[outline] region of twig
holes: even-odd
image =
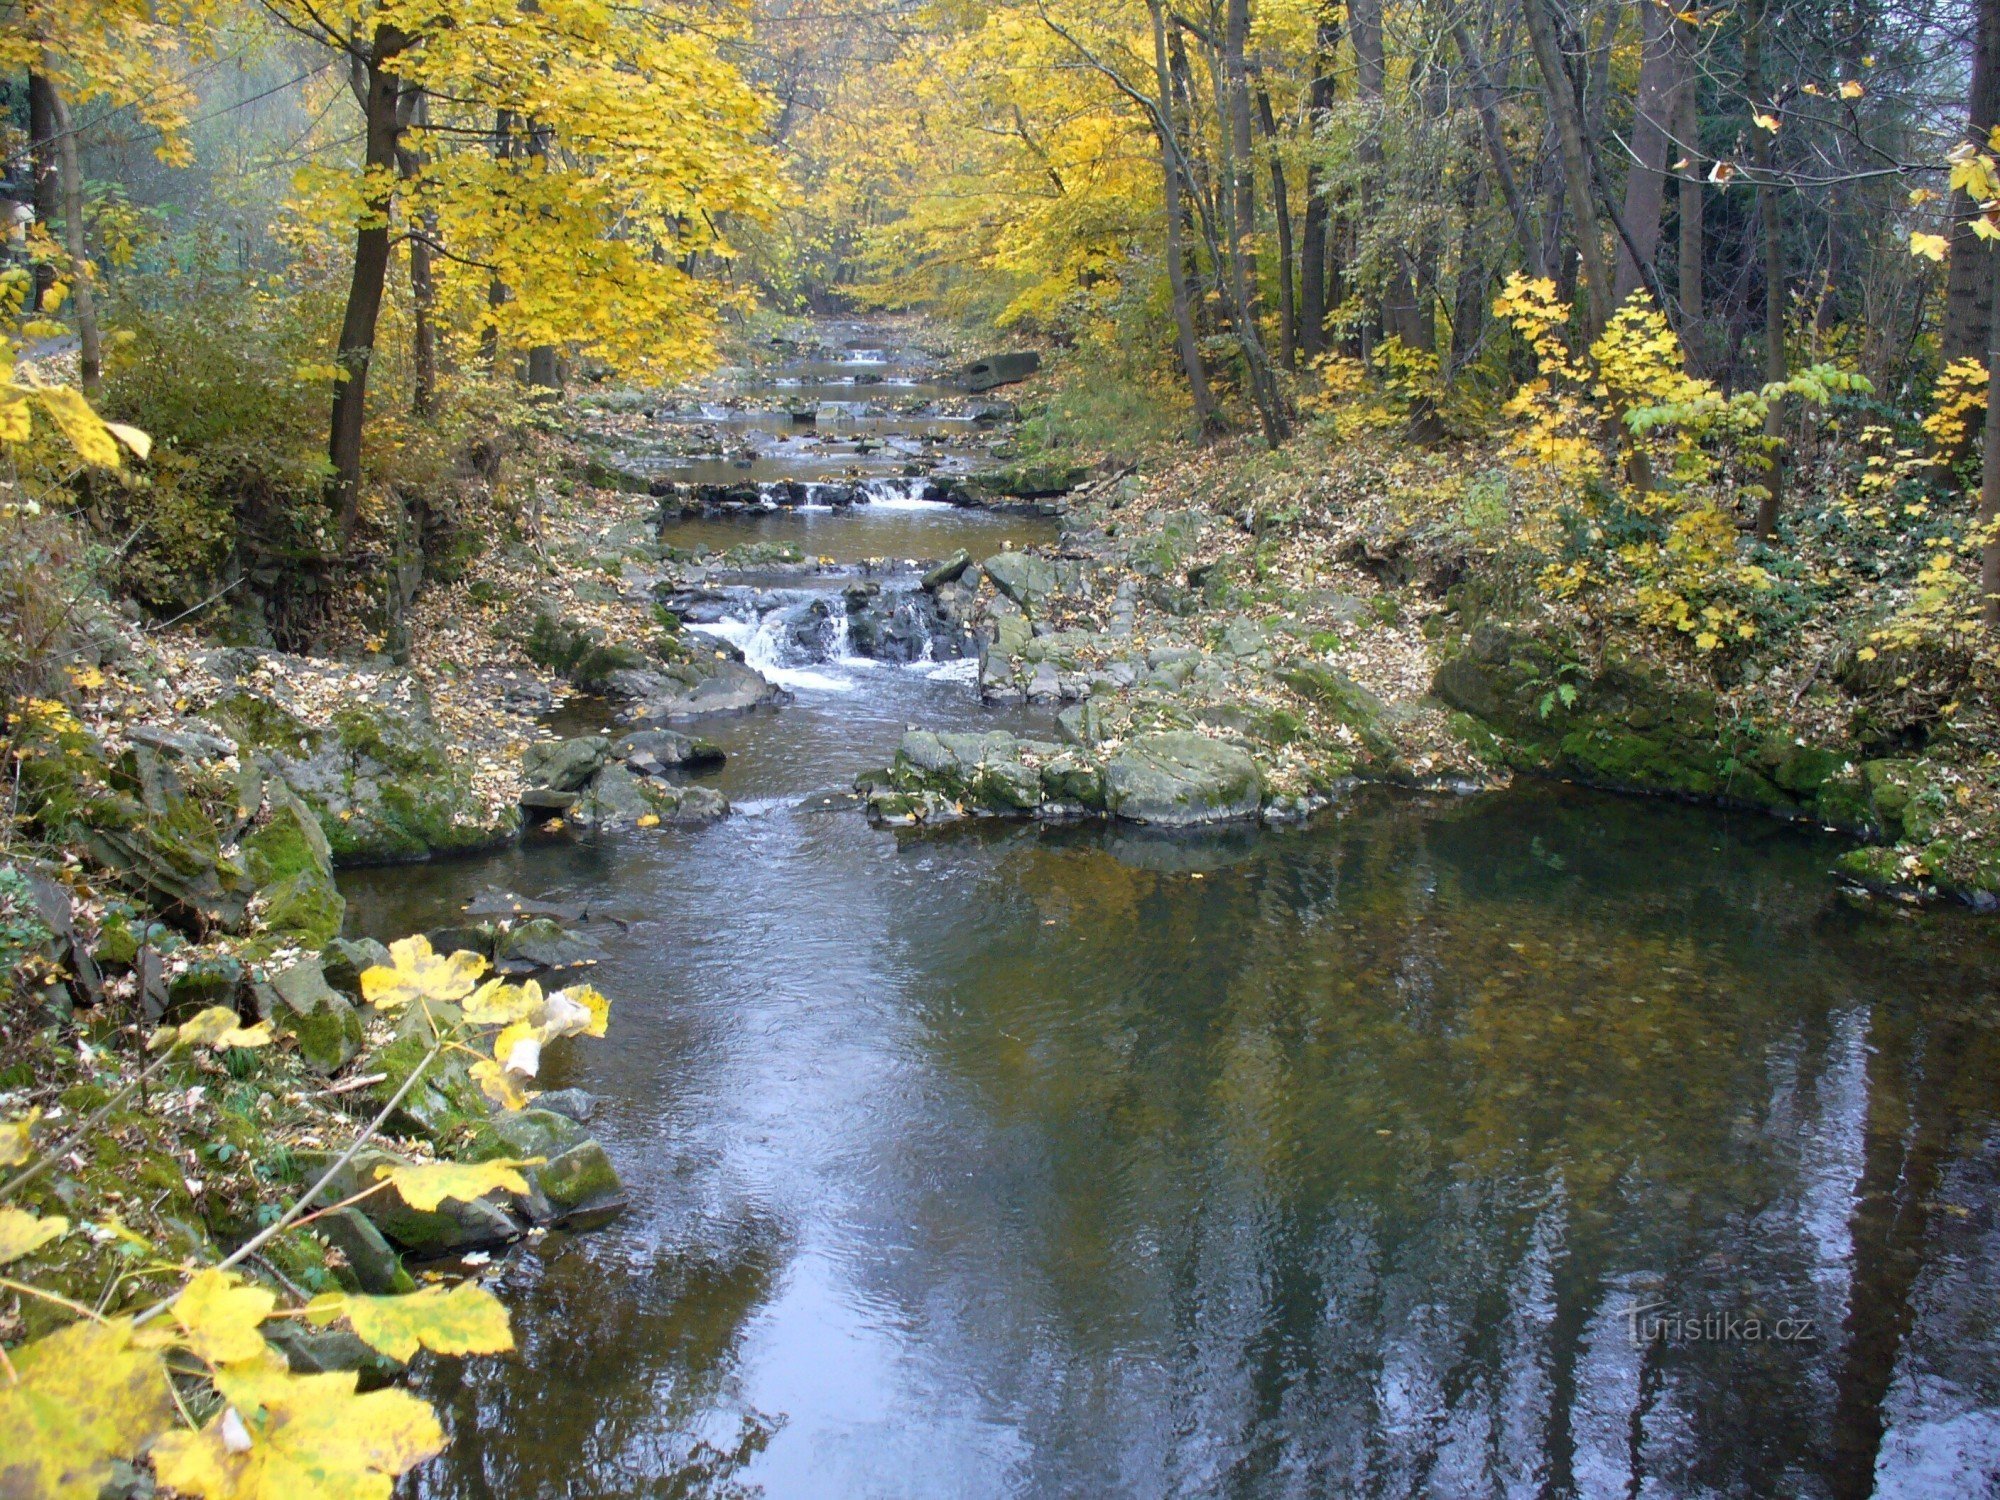
[[[90,1307],[62,1296],[0,1275],[0,1286],[14,1291],[56,1304],[97,1322],[104,1322],[103,1318]]]

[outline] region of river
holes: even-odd
[[[450,922],[482,890],[577,902],[630,921],[592,980],[615,1000],[609,1040],[555,1047],[542,1084],[587,1088],[632,1204],[610,1227],[523,1245],[498,1277],[521,1339],[517,1356],[426,1366],[418,1385],[444,1411],[453,1446],[404,1483],[415,1496],[1926,1495],[1992,1492],[2000,1472],[2000,1048],[1993,1003],[2000,944],[1989,919],[1854,899],[1826,876],[1836,844],[1769,820],[1538,785],[1465,799],[1362,790],[1305,828],[1161,837],[1094,826],[884,832],[811,796],[889,758],[906,724],[1047,728],[1040,711],[982,709],[960,663],[875,661],[766,630],[759,648],[795,694],[787,707],[703,726],[730,756],[713,778],[738,808],[720,824],[537,845],[474,861],[344,876],[356,928],[383,937]],[[826,556],[931,556],[1035,539],[1039,522],[951,510],[860,506],[845,512],[684,522],[797,541]],[[769,596],[709,627],[757,644]]]

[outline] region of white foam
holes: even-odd
[[[919,662],[910,664],[917,668],[929,668],[924,673],[927,680],[936,682],[972,684],[978,681],[979,665],[977,657],[964,657],[937,664]]]

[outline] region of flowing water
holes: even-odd
[[[1308,829],[1153,837],[1112,829],[982,825],[891,835],[808,795],[888,758],[906,723],[1047,729],[1030,711],[984,711],[953,661],[881,662],[763,627],[790,604],[764,592],[715,622],[796,679],[790,706],[704,727],[730,754],[716,778],[739,810],[722,824],[520,849],[485,860],[348,876],[356,926],[382,937],[447,922],[480,890],[579,901],[630,921],[592,980],[615,999],[610,1039],[554,1047],[542,1084],[590,1089],[632,1207],[608,1228],[522,1247],[501,1275],[522,1351],[424,1371],[454,1444],[407,1484],[419,1496],[1959,1495],[2000,1486],[2000,937],[1988,919],[1853,900],[1826,878],[1834,844],[1767,820],[1540,786],[1461,800],[1364,790]]]

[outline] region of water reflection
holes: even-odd
[[[620,999],[613,1045],[567,1054],[562,1077],[608,1096],[604,1134],[636,1198],[628,1219],[511,1271],[526,1357],[435,1375],[464,1441],[424,1475],[423,1493],[690,1494],[736,1484],[784,1495],[1919,1494],[1978,1492],[2000,1475],[1993,933],[1975,918],[1856,906],[1825,881],[1830,846],[1775,825],[1544,788],[1456,803],[1367,794],[1316,830],[1187,841],[990,827],[900,838],[785,807],[680,836],[510,856],[504,879],[530,895],[608,895],[643,915],[601,979]],[[493,870],[453,865],[354,882],[367,924],[491,883]],[[1809,1323],[1808,1338],[1687,1337],[1707,1313]],[[1686,1315],[1680,1335],[1633,1341],[1635,1306]]]

